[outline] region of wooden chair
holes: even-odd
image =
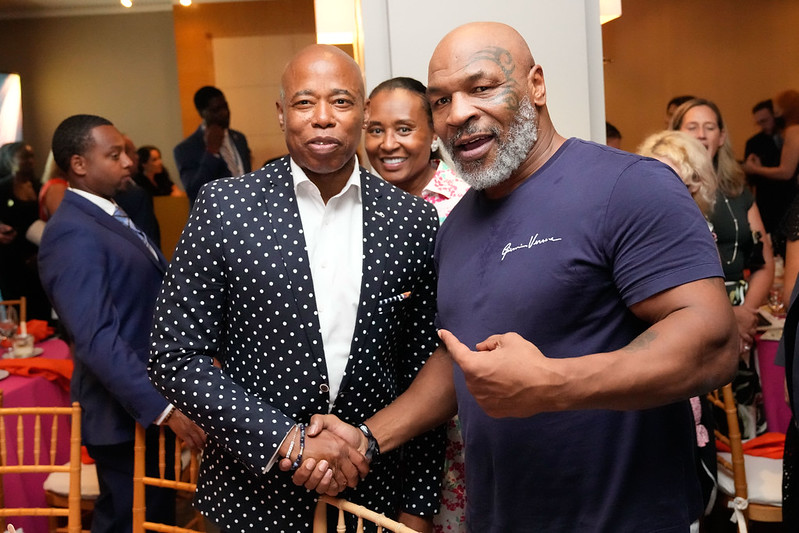
[[[719,493],[726,501],[727,507],[733,508],[738,516],[743,518],[743,525],[739,517],[739,531],[744,531],[749,521],[762,522],[782,522],[781,498],[763,496],[770,488],[773,493],[776,487],[781,493],[782,461],[744,455],[734,395],[731,384],[727,384],[723,388],[708,395],[709,401],[725,411],[728,428],[727,436],[723,434],[717,429],[715,433],[717,439],[729,446],[731,454],[719,453],[717,458],[719,465]],[[754,480],[751,473],[756,469],[764,474]],[[725,476],[732,476],[732,484],[725,483]],[[778,500],[768,504],[766,500]],[[751,472],[747,479],[747,470]],[[764,487],[764,482],[770,486]]]
[[[20,323],[26,322],[26,312],[27,308],[26,301],[26,297],[22,296],[18,299],[8,300],[4,300],[0,301],[0,306],[5,306],[12,305],[18,307],[18,315]]]
[[[18,299],[0,300],[0,307],[5,306],[13,306],[17,307],[17,309],[19,324],[23,329],[21,330],[25,331],[23,324],[26,324],[26,320],[27,306],[26,297],[22,296]]]
[[[342,533],[346,532],[345,519],[345,512],[358,516],[356,533],[364,533],[363,520],[370,521],[378,526],[377,531],[381,533],[384,529],[398,533],[418,533],[417,531],[357,504],[344,500],[321,495],[316,507],[313,528],[313,533],[327,533],[327,504],[339,508],[336,532]]]
[[[88,533],[91,522],[95,501],[99,496],[99,485],[95,464],[81,464],[81,497],[80,504],[82,521],[84,527],[83,531]],[[50,507],[63,508],[68,508],[69,502],[69,475],[62,472],[53,472],[45,479],[43,486],[47,503]],[[50,520],[49,533],[58,533],[65,528],[59,527],[59,518],[54,516]]]
[[[134,448],[133,509],[133,533],[143,533],[147,531],[155,531],[165,533],[191,533],[204,531],[204,519],[198,511],[194,510],[191,518],[183,526],[175,526],[146,521],[146,513],[145,490],[147,486],[167,488],[176,490],[179,498],[191,500],[196,490],[199,468],[200,452],[193,451],[186,454],[182,441],[175,436],[174,479],[167,479],[166,456],[166,435],[163,427],[160,428],[159,443],[159,477],[150,477],[145,475],[146,429],[137,423]]]
[[[6,508],[2,481],[0,484],[0,530],[6,530],[6,516],[30,516],[67,517],[67,533],[81,533],[80,489],[81,477],[81,406],[76,402],[70,407],[36,407],[2,408],[2,391],[0,391],[0,478],[4,479],[7,474],[27,474],[47,472],[65,472],[69,474],[69,492],[67,508]],[[66,465],[56,464],[56,454],[59,417],[71,417],[70,444],[70,462]],[[48,457],[42,457],[42,416],[52,416],[50,451]],[[16,453],[9,457],[7,420],[16,426]],[[33,423],[33,443],[25,439],[25,429]]]

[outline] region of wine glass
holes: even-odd
[[[778,317],[784,314],[785,309],[783,301],[782,302],[781,291],[778,289],[771,289],[769,293],[768,299],[768,303],[767,303],[769,310],[773,315]]]
[[[18,314],[14,306],[8,305],[10,306],[0,306],[0,335],[5,339],[11,340],[16,333],[19,323]],[[13,352],[13,347],[9,347],[7,353]]]

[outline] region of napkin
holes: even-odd
[[[28,377],[39,376],[54,382],[68,392],[73,368],[73,360],[68,360],[50,359],[39,357],[37,358],[15,359],[4,359],[0,360],[0,369],[5,369],[11,374]]]
[[[27,321],[27,333],[34,336],[34,342],[39,342],[48,338],[54,334],[54,328],[48,325],[47,321],[34,319]]]
[[[47,321],[35,319],[33,319],[26,322],[27,333],[34,336],[34,342],[39,342],[50,337],[54,334],[54,329],[48,325]],[[9,348],[12,346],[10,339],[3,339],[0,343],[0,347]],[[19,327],[16,333],[21,334],[21,330]]]
[[[782,459],[783,455],[785,440],[785,434],[774,432],[768,432],[759,436],[742,443],[742,447],[744,454],[748,455],[768,458],[773,459]],[[717,439],[716,444],[718,450],[724,452],[730,452],[729,446]]]

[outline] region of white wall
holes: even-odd
[[[548,92],[548,106],[554,123],[560,134],[604,142],[605,134],[601,31],[598,12],[598,0],[495,0],[491,2],[467,2],[455,0],[361,0],[364,35],[364,57],[367,92],[383,80],[397,76],[412,76],[426,84],[428,62],[436,45],[444,35],[457,26],[472,21],[496,21],[512,25],[527,39],[536,62],[543,66]]]

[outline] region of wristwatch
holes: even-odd
[[[367,448],[364,455],[369,462],[376,456],[380,453],[378,442],[369,429],[365,424],[361,424],[357,427],[364,435],[367,439]]]

